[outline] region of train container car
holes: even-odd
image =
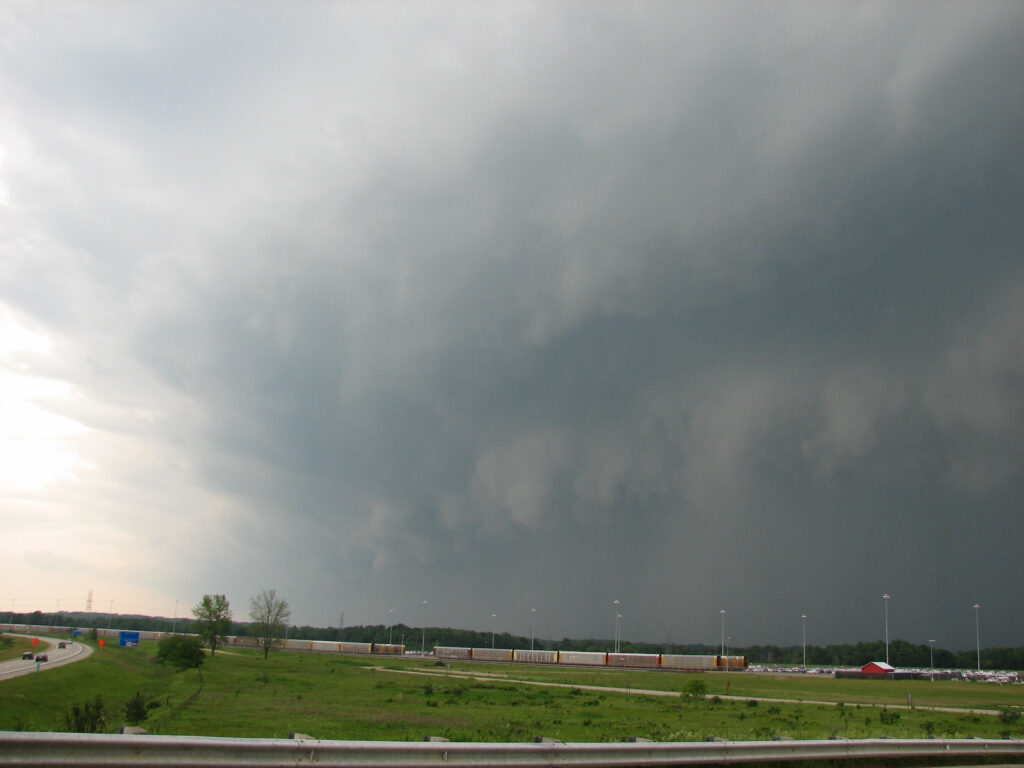
[[[513,662],[513,651],[509,649],[477,648],[472,648],[472,659],[479,661]]]
[[[400,656],[404,655],[407,646],[400,644],[388,644],[374,643],[372,647],[372,653],[379,655],[396,655]]]
[[[302,650],[307,650],[324,653],[332,653],[339,652],[341,649],[339,643],[331,641],[316,640],[312,641],[303,641],[307,646]]]
[[[607,666],[612,667],[655,669],[659,667],[660,655],[656,654],[620,653],[607,653]]]
[[[718,667],[720,670],[733,671],[745,671],[748,665],[746,656],[722,656],[718,658]]]
[[[373,643],[355,642],[341,642],[336,644],[338,652],[350,654],[371,654]]]
[[[559,651],[535,650],[520,650],[518,649],[513,651],[513,661],[522,663],[545,664],[557,664]]]
[[[606,666],[608,654],[603,652],[572,651],[559,651],[559,664],[574,665],[599,666]]]
[[[442,659],[469,660],[472,658],[472,649],[468,647],[449,647],[435,646],[433,652],[435,657]]]
[[[695,655],[661,654],[660,665],[662,669],[666,669],[695,672],[712,671],[716,670],[716,657],[707,655]]]

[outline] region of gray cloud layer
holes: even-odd
[[[985,604],[988,642],[1018,645],[1024,451],[1024,308],[1021,54],[1024,14],[1019,4],[607,4],[473,5],[215,5],[125,6],[114,15],[79,6],[7,9],[3,20],[0,298],[57,340],[57,353],[31,360],[35,370],[73,385],[80,398],[54,406],[92,430],[80,451],[94,469],[44,491],[95,525],[123,512],[137,525],[114,558],[165,597],[227,590],[239,605],[267,585],[291,598],[299,620],[384,622],[392,606],[401,621],[434,623],[485,628],[495,611],[506,629],[523,633],[536,606],[540,636],[611,635],[612,599],[624,601],[626,637],[716,642],[723,607],[734,643],[797,642],[801,612],[817,618],[819,642],[881,637],[881,593],[890,591],[893,634],[957,647],[973,643],[973,602]]]

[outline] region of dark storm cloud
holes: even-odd
[[[973,601],[992,605],[992,642],[1015,643],[1024,627],[1010,613],[1015,555],[1021,542],[1022,302],[1019,43],[1024,17],[1016,5],[585,5],[503,7],[455,14],[442,5],[410,17],[345,7],[245,24],[237,36],[229,8],[173,20],[189,43],[162,42],[151,57],[111,39],[48,69],[49,99],[32,96],[34,72],[23,72],[11,134],[42,150],[31,164],[6,142],[14,202],[57,190],[59,200],[19,219],[46,248],[20,244],[3,275],[4,296],[64,330],[87,361],[78,385],[110,400],[160,402],[153,438],[186,458],[182,477],[222,499],[211,525],[234,545],[221,568],[208,566],[192,589],[220,579],[242,595],[255,591],[251,561],[313,621],[383,621],[389,605],[406,621],[482,627],[496,611],[508,630],[524,632],[534,606],[540,635],[610,634],[611,600],[623,600],[630,637],[714,642],[724,606],[734,643],[794,642],[801,612],[817,617],[823,642],[879,637],[880,594],[892,592],[895,633],[917,641],[945,632],[948,645],[968,645]],[[99,83],[137,57],[147,65],[124,100]],[[62,88],[84,90],[71,119],[75,141],[56,124]],[[289,45],[260,47],[274,29]],[[207,69],[220,77],[193,93]],[[177,118],[166,92],[188,107]]]

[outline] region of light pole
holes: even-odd
[[[935,640],[930,638],[929,642],[930,652],[930,666],[932,674],[932,680],[934,680],[934,646]]]
[[[725,622],[726,610],[722,609],[720,612],[721,616],[721,655],[725,657]]]
[[[613,602],[614,609],[616,613],[615,618],[613,648],[614,653],[619,653],[619,631],[621,615],[618,611],[620,602],[617,598]]]
[[[976,637],[977,659],[977,668],[980,673],[980,635],[979,614],[980,604],[976,603],[972,606],[975,610],[976,626]]]
[[[890,598],[890,594],[886,593],[883,596],[885,611],[885,640],[886,662],[887,666],[889,663],[889,645],[888,622],[888,602]]]
[[[425,653],[425,627],[427,615],[427,611],[428,601],[423,599],[422,604],[424,609],[423,616],[423,624],[421,640],[421,656]]]
[[[172,634],[176,634],[176,625],[178,605],[178,601],[176,598],[175,603],[174,615],[172,623]]]
[[[806,659],[806,623],[807,615],[802,613],[803,644],[803,667],[806,671],[807,664]]]
[[[393,629],[394,625],[393,618],[394,609],[389,607],[389,645],[393,644],[392,643],[393,635]]]
[[[497,614],[493,613],[491,615],[491,620],[492,650],[495,646],[495,635],[494,622]]]
[[[534,621],[536,610],[535,608],[531,608],[530,611],[531,616],[530,635],[530,646],[531,652],[534,648]]]

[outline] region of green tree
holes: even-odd
[[[124,704],[123,711],[125,720],[128,725],[137,725],[146,719],[148,712],[145,701],[140,691],[137,691],[135,695]]]
[[[251,598],[251,608],[249,615],[253,623],[249,629],[250,634],[260,638],[266,660],[272,647],[284,636],[286,624],[290,617],[290,609],[287,601],[277,597],[275,589],[268,589]]]
[[[215,655],[218,642],[227,635],[231,625],[232,614],[229,603],[225,595],[212,595],[206,594],[198,604],[192,608],[192,613],[196,620],[194,629],[207,643],[211,651],[211,655]]]
[[[707,693],[707,685],[705,681],[701,679],[690,679],[685,686],[684,691],[687,696],[693,699],[704,699]]]
[[[159,663],[169,665],[180,670],[201,667],[205,659],[199,638],[193,636],[177,635],[171,635],[160,640],[158,646],[156,657]]]

